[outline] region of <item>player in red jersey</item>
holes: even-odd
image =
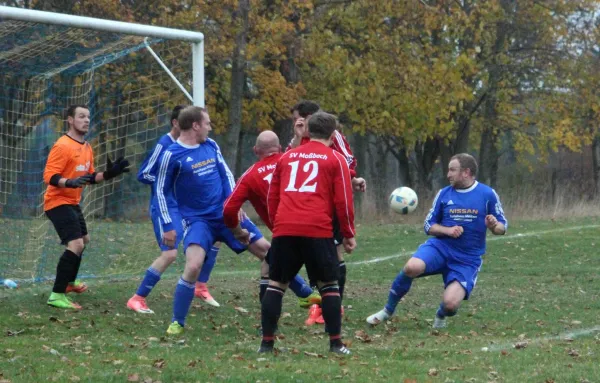
[[[273,235],[269,286],[262,301],[262,322],[263,336],[259,352],[272,352],[274,344],[274,334],[281,311],[282,299],[289,282],[305,264],[310,279],[316,280],[321,294],[324,320],[330,337],[330,351],[339,354],[351,354],[341,341],[341,300],[338,283],[339,275],[339,265],[333,235],[333,217],[337,216],[343,238],[342,243],[348,253],[356,248],[352,187],[348,164],[341,154],[330,148],[337,125],[336,117],[327,113],[319,112],[310,117],[309,124],[310,142],[285,153],[278,162],[271,181],[267,202],[269,219],[273,226]]]
[[[225,202],[223,215],[225,223],[230,229],[235,229],[240,222],[238,213],[246,201],[250,202],[259,216],[271,231],[273,229],[267,213],[267,194],[270,182],[278,160],[282,155],[279,139],[273,131],[263,131],[257,138],[254,151],[259,160],[246,171],[238,180],[232,193]],[[300,275],[296,275],[290,284],[290,289],[297,295],[300,307],[307,308],[314,304],[321,304],[321,298],[318,293],[313,291]],[[268,284],[268,264],[270,256],[268,254],[261,268],[261,278],[259,299],[262,300]]]
[[[310,141],[306,124],[311,115],[319,111],[320,107],[318,103],[308,100],[302,100],[291,108],[292,116],[294,127],[294,136],[286,151],[304,144]],[[356,169],[357,163],[349,144],[345,137],[341,134],[338,128],[336,128],[330,147],[343,155],[349,167],[352,180],[353,189],[357,191],[366,192],[366,181],[362,178],[357,176]],[[336,218],[334,215],[333,230],[334,239],[336,245],[340,271],[339,285],[341,298],[343,298],[345,289],[346,277],[346,267],[344,257],[344,250],[341,243],[343,238]],[[317,323],[323,323],[322,311],[320,306],[312,306],[305,324],[310,325]],[[311,285],[314,285],[314,281],[311,281]]]

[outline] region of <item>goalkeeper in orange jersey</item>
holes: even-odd
[[[44,182],[48,185],[44,196],[44,212],[54,226],[62,243],[66,248],[58,263],[55,281],[52,292],[47,302],[51,306],[69,309],[82,309],[79,305],[65,295],[70,292],[81,293],[87,290],[87,286],[83,283],[76,280],[85,246],[90,240],[85,220],[81,209],[79,205],[83,187],[89,184],[93,184],[113,178],[129,171],[129,162],[123,158],[119,158],[113,163],[108,158],[106,171],[99,173],[95,172],[92,147],[84,138],[89,129],[90,121],[90,113],[88,107],[83,105],[71,105],[67,111],[68,132],[54,144],[49,154],[43,176]]]

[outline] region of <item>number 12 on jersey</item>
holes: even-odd
[[[284,191],[289,192],[315,192],[317,185],[317,181],[314,181],[311,185],[311,182],[317,178],[319,169],[317,161],[310,161],[304,164],[302,168],[303,173],[309,174],[308,176],[302,184],[299,189],[296,186],[297,179],[299,167],[299,161],[295,161],[288,164],[292,168],[291,170],[289,183]]]

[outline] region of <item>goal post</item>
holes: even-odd
[[[108,158],[126,157],[132,165],[131,173],[111,181],[87,187],[81,203],[92,240],[85,253],[81,274],[89,276],[135,275],[141,272],[159,254],[147,212],[150,189],[136,180],[135,172],[161,135],[169,131],[170,110],[177,104],[205,105],[204,52],[204,35],[198,32],[56,13],[0,6],[0,235],[5,243],[0,246],[0,281],[6,278],[36,281],[53,278],[57,261],[62,250],[53,227],[44,216],[43,205],[44,185],[42,175],[49,150],[58,137],[66,132],[64,111],[70,104],[86,104],[90,110],[90,130],[86,138],[94,150],[96,169],[103,171]]]

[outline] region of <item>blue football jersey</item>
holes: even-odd
[[[178,141],[170,146],[162,155],[157,175],[156,185],[158,205],[162,219],[164,232],[174,229],[169,209],[177,208],[182,218],[188,220],[202,219],[211,221],[223,219],[223,204],[225,200],[231,193],[235,184],[233,175],[225,163],[217,143],[209,138],[205,143],[190,146]]]
[[[429,234],[430,227],[436,224],[448,227],[457,226],[462,226],[464,230],[463,234],[458,238],[444,237],[429,238],[428,242],[434,245],[439,244],[444,245],[452,250],[456,250],[455,254],[464,254],[468,256],[480,256],[486,253],[486,230],[485,219],[486,215],[491,214],[506,227],[508,226],[499,197],[493,188],[476,181],[469,189],[456,189],[451,186],[441,189],[435,198],[433,205],[425,220],[424,227],[425,233]]]
[[[163,152],[171,145],[177,141],[172,137],[170,133],[167,133],[160,138],[153,150],[149,154],[140,167],[137,176],[138,181],[146,184],[151,185],[150,209],[158,207],[156,197],[156,190],[155,183],[159,160]]]

